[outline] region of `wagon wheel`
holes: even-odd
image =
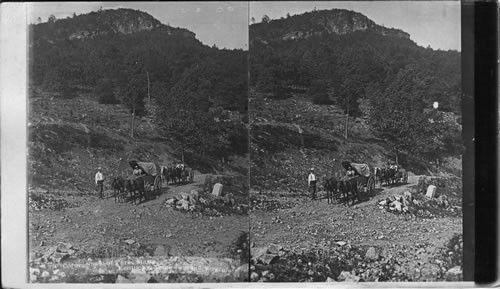
[[[367,189],[369,196],[374,196],[375,192],[375,181],[373,176],[370,176],[367,182]]]
[[[157,193],[161,190],[161,182],[162,182],[160,174],[159,176],[158,174],[155,178],[153,186],[153,190],[156,194]]]

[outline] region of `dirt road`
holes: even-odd
[[[341,204],[327,204],[327,199],[312,200],[306,197],[286,197],[286,192],[281,193],[277,192],[257,194],[252,194],[252,199],[263,198],[270,202],[280,202],[278,208],[271,210],[256,210],[251,212],[251,241],[255,243],[254,247],[265,247],[271,244],[277,244],[283,246],[286,250],[300,254],[314,250],[321,250],[326,251],[334,247],[338,247],[337,242],[365,250],[369,247],[374,247],[377,251],[386,256],[405,256],[401,261],[401,270],[416,280],[425,280],[418,279],[422,271],[439,271],[440,267],[432,260],[436,259],[439,252],[455,233],[462,233],[462,218],[440,218],[432,219],[411,218],[407,215],[401,214],[394,214],[378,208],[377,201],[392,195],[401,194],[416,184],[411,182],[409,185],[378,189],[376,196],[351,207],[347,207]],[[424,276],[430,281],[434,277]]]
[[[102,200],[97,198],[93,191],[88,195],[59,196],[75,206],[58,211],[44,210],[37,211],[30,208],[30,245],[31,259],[38,257],[51,247],[60,242],[70,242],[83,256],[106,257],[118,257],[137,252],[138,247],[150,255],[216,257],[236,257],[233,251],[233,244],[242,232],[248,230],[248,218],[243,216],[206,217],[195,213],[189,213],[178,211],[166,206],[163,202],[168,198],[176,196],[179,192],[188,192],[193,189],[199,189],[204,180],[204,175],[196,175],[193,184],[175,185],[162,188],[162,193],[154,199],[135,205],[131,203],[116,203],[113,197],[109,197]],[[107,189],[106,194],[110,195],[111,191]]]

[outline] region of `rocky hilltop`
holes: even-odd
[[[49,22],[37,24],[33,26],[35,41],[41,37],[52,39],[67,39],[71,40],[91,38],[102,35],[117,34],[130,34],[142,31],[160,30],[165,31],[170,35],[176,34],[191,38],[195,38],[195,33],[186,29],[176,28],[163,24],[158,20],[152,16],[144,12],[138,10],[126,9],[121,8],[114,10],[101,10],[89,13],[71,17],[64,19],[49,18]]]
[[[388,28],[378,25],[363,14],[353,11],[338,9],[326,10],[308,12],[300,15],[296,15],[283,19],[260,23],[252,25],[252,29],[255,34],[265,36],[262,38],[270,38],[278,40],[289,40],[305,38],[328,34],[344,35],[358,31],[372,31],[383,35],[409,39],[411,35],[399,29]],[[281,32],[275,31],[275,29]],[[263,31],[268,30],[268,32]]]

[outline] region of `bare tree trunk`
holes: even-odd
[[[149,74],[147,71],[147,75],[148,87],[147,86],[148,96],[149,106],[151,106],[151,102],[150,91],[150,81]]]
[[[131,125],[130,134],[131,138],[134,138],[135,119],[135,94],[133,98],[132,109],[132,114]]]
[[[183,140],[182,147],[182,152],[181,157],[183,165],[185,162],[185,151],[184,146],[184,142]]]
[[[349,138],[348,137],[348,126],[349,110],[349,101],[348,99],[347,106],[347,112],[346,116],[345,129],[345,139]]]

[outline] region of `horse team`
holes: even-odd
[[[175,183],[188,182],[193,182],[194,176],[194,172],[191,167],[186,168],[183,166],[162,166],[161,169],[162,181],[168,183],[166,184],[172,183],[177,184]]]
[[[154,184],[155,177],[148,175],[143,175],[139,177],[125,179],[121,177],[116,177],[112,179],[111,186],[114,194],[115,202],[124,202],[127,195],[129,195],[129,199],[133,200],[134,204],[148,199],[147,191],[146,188]],[[168,185],[172,183],[177,184],[188,182],[192,182],[194,178],[194,172],[192,168],[188,168],[177,166],[178,167],[172,166],[173,167],[162,166],[160,171],[162,182]]]
[[[333,203],[334,199],[339,202],[341,198],[344,200],[344,204],[349,204],[349,200],[353,205],[356,201],[360,202],[359,187],[364,184],[363,182],[364,178],[352,177],[348,177],[344,176],[339,178],[331,177],[326,179],[323,186],[327,194],[327,203]],[[407,182],[407,172],[403,169],[396,166],[388,166],[383,168],[375,167],[373,170],[373,174],[375,178],[375,184],[379,183],[380,185],[393,186],[398,184]]]

